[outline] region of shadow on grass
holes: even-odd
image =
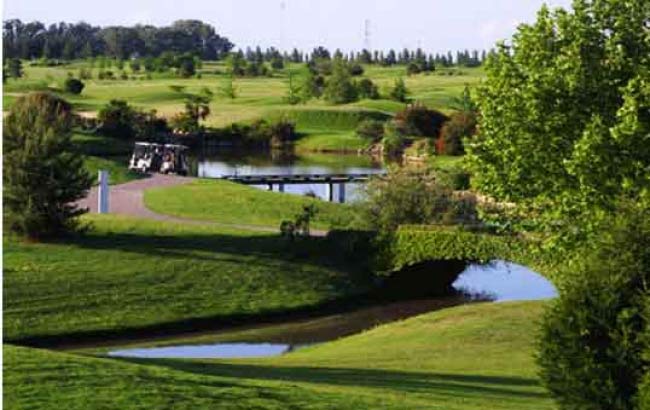
[[[158,359],[117,359],[131,362],[165,367],[184,372],[213,376],[247,379],[324,384],[339,386],[387,389],[407,393],[445,395],[470,398],[472,396],[483,398],[490,396],[494,399],[515,398],[544,399],[550,396],[542,390],[538,380],[521,377],[487,376],[482,375],[412,372],[393,370],[316,367],[285,367],[239,364]]]

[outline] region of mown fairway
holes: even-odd
[[[234,82],[237,96],[234,100],[220,94],[220,89],[224,81],[226,69],[222,63],[206,62],[200,71],[201,78],[181,79],[165,73],[157,73],[149,80],[142,74],[135,76],[127,70],[131,80],[96,80],[97,68],[93,69],[94,79],[85,80],[86,87],[80,96],[63,94],[64,98],[72,102],[77,110],[93,115],[111,99],[120,99],[143,109],[156,109],[160,115],[169,117],[183,109],[185,96],[206,87],[216,94],[211,104],[211,114],[204,123],[208,126],[221,127],[234,123],[247,122],[264,118],[288,117],[296,122],[297,130],[302,136],[296,146],[297,150],[314,151],[358,150],[367,144],[353,134],[357,124],[363,118],[390,115],[404,108],[405,104],[385,99],[360,101],[355,103],[333,106],[319,99],[315,99],[306,104],[290,105],[285,102],[289,71],[298,69],[298,65],[291,65],[283,70],[275,71],[271,77],[237,78]],[[482,68],[442,69],[432,73],[407,76],[405,66],[382,67],[370,65],[365,67],[365,77],[372,79],[378,85],[382,95],[387,95],[397,78],[404,78],[412,100],[422,102],[433,108],[449,112],[451,99],[460,95],[465,85],[476,85],[482,77]],[[91,67],[88,62],[78,62],[58,67],[35,67],[25,63],[25,78],[9,81],[4,87],[4,110],[8,109],[17,96],[30,91],[45,90],[57,91],[69,72],[75,75],[79,69]],[[174,91],[171,87],[182,86],[182,91]]]
[[[314,228],[329,229],[333,227],[346,226],[355,219],[354,209],[348,206],[311,198],[266,191],[226,181],[212,180],[198,180],[190,184],[174,187],[149,189],[145,193],[145,203],[149,209],[162,214],[223,223],[260,225],[279,227],[282,220],[294,220],[306,205],[315,205],[317,212],[311,225]]]
[[[448,409],[452,410],[493,409],[554,409],[551,400],[538,383],[533,358],[533,347],[536,322],[543,307],[541,302],[472,305],[431,313],[334,342],[301,350],[279,358],[250,360],[210,361],[152,360],[126,361],[85,357],[5,345],[5,404],[11,408],[40,408],[63,407],[72,409],[95,408],[169,409],[240,408],[276,409],[295,408],[326,409]]]
[[[4,340],[38,339],[45,336],[62,337],[72,334],[109,334],[163,326],[173,329],[192,319],[222,319],[285,311],[307,307],[363,291],[370,284],[351,267],[331,255],[320,240],[292,244],[280,239],[277,234],[259,235],[231,230],[111,217],[86,218],[95,228],[86,236],[67,239],[59,243],[24,243],[10,239],[4,241]]]

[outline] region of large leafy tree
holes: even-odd
[[[650,63],[650,3],[646,0],[574,0],[572,11],[541,9],[534,24],[520,26],[510,44],[501,44],[488,60],[486,68],[487,79],[476,95],[480,111],[479,134],[468,148],[468,162],[473,170],[475,187],[498,200],[516,203],[527,221],[537,227],[567,230],[567,221],[588,228],[598,215],[611,210],[620,196],[647,201],[650,187],[650,127],[649,71]]]
[[[4,121],[3,184],[4,216],[5,226],[15,232],[33,238],[49,237],[72,229],[76,226],[76,217],[86,211],[78,208],[73,202],[85,196],[92,183],[92,179],[83,166],[83,158],[71,147],[70,130],[72,115],[70,105],[62,99],[47,93],[34,93],[18,98]]]

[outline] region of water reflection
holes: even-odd
[[[309,174],[350,174],[383,173],[384,165],[367,155],[344,154],[311,154],[297,155],[290,153],[237,151],[231,150],[221,150],[220,152],[212,153],[196,160],[196,176],[207,178],[217,178],[227,175],[286,175]],[[286,185],[284,189],[286,193],[301,195],[312,193],[321,199],[327,199],[327,189],[325,184],[298,184],[296,185]],[[359,196],[359,184],[345,184],[345,200],[353,200]],[[267,186],[256,186],[261,189],[267,189]]]
[[[239,330],[238,337],[242,343],[215,343],[214,340],[223,335],[203,335],[192,344],[159,347],[124,349],[110,352],[109,356],[145,358],[245,358],[278,356],[307,345],[329,341],[361,332],[379,325],[433,311],[464,304],[483,301],[506,301],[543,299],[555,297],[557,293],[552,284],[540,275],[523,266],[502,261],[496,261],[486,265],[473,264],[464,269],[453,283],[455,294],[441,297],[422,298],[385,303],[377,302],[373,305],[338,314],[332,314],[316,318],[299,320],[289,323],[259,325],[248,329],[251,333],[247,336],[246,330]],[[264,343],[246,343],[257,340],[255,334],[261,330],[265,331]]]
[[[262,343],[221,343],[209,345],[192,345],[128,349],[112,351],[108,355],[112,357],[151,358],[177,358],[198,359],[221,358],[254,358],[278,356],[293,350],[298,347],[286,344]]]
[[[480,294],[489,295],[495,302],[525,300],[536,300],[552,298],[557,296],[557,291],[550,281],[539,274],[523,266],[503,261],[496,261],[486,265],[471,264],[453,284],[454,288],[472,294]]]

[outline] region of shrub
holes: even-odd
[[[72,122],[71,106],[65,101],[48,93],[34,93],[17,99],[6,118],[4,124],[3,182],[4,220],[7,227],[12,231],[33,238],[49,237],[77,228],[76,217],[85,212],[73,203],[85,196],[92,183],[92,179],[85,170],[82,156],[72,149],[70,130]]]
[[[85,86],[85,84],[81,81],[77,79],[73,78],[67,78],[64,83],[64,90],[65,92],[77,95],[81,93]]]
[[[360,76],[364,74],[364,70],[362,66],[362,65],[355,63],[350,66],[349,71],[352,76]]]
[[[470,111],[454,113],[444,125],[441,130],[437,148],[438,153],[448,155],[462,155],[466,152],[464,150],[463,139],[473,136],[476,132],[476,114]]]
[[[361,138],[373,142],[378,142],[383,138],[384,134],[384,124],[382,121],[370,119],[365,119],[359,123],[356,130],[356,134]]]
[[[398,78],[395,82],[394,86],[391,90],[389,94],[390,98],[396,101],[403,102],[407,102],[409,92],[402,78]]]
[[[364,221],[368,228],[382,232],[393,232],[399,225],[419,224],[466,223],[475,222],[477,218],[475,203],[471,199],[457,197],[451,188],[443,185],[439,182],[434,172],[408,168],[394,168],[389,170],[388,174],[384,177],[372,179],[365,187],[364,198],[360,206]]]
[[[648,340],[642,333],[648,329],[647,309],[650,275],[650,211],[636,209],[637,204],[621,207],[615,220],[602,230],[601,236],[582,254],[576,265],[577,269],[567,281],[561,295],[544,317],[541,338],[539,342],[539,363],[541,367],[541,378],[548,389],[555,397],[561,409],[626,410],[633,409],[636,393],[650,361],[642,354],[648,352]]]
[[[442,126],[449,118],[438,111],[430,109],[420,103],[416,103],[410,105],[403,110],[397,113],[394,120],[396,128],[401,134],[408,135],[419,136],[433,138],[438,138]]]
[[[333,104],[342,104],[356,101],[358,97],[356,88],[351,79],[350,73],[345,64],[342,60],[338,59],[334,61],[332,74],[326,82],[324,93],[324,96],[327,101]]]
[[[377,99],[380,97],[379,93],[378,88],[370,79],[364,78],[358,82],[356,86],[359,98],[366,99]]]
[[[417,63],[413,62],[412,62],[408,64],[407,69],[407,75],[411,76],[412,75],[419,74],[421,71],[420,67]]]
[[[98,119],[101,124],[100,128],[101,132],[112,137],[128,139],[135,136],[133,128],[133,124],[136,112],[126,101],[118,100],[110,100],[108,104],[102,107],[98,113]]]

